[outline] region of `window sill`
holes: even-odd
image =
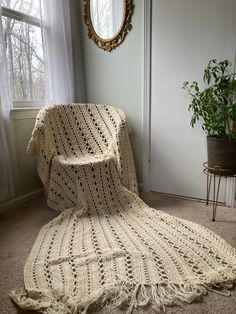
[[[35,119],[37,115],[38,111],[43,107],[29,107],[25,108],[15,108],[11,109],[11,116],[13,120],[20,119]]]

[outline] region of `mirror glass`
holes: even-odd
[[[90,0],[90,14],[91,20],[94,30],[99,37],[103,39],[108,40],[114,37],[119,31],[122,25],[124,14],[124,0]]]

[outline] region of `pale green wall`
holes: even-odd
[[[17,161],[16,186],[16,197],[26,194],[38,189],[42,186],[37,174],[36,165],[37,161],[35,157],[29,155],[26,152],[27,145],[31,136],[32,130],[34,126],[35,119],[31,118],[24,118],[20,119],[14,119],[15,143]]]
[[[84,65],[84,71],[86,91],[86,101],[93,103],[100,103],[112,105],[120,107],[127,115],[132,131],[130,136],[131,138],[135,161],[138,174],[138,181],[142,184],[142,177],[141,173],[142,165],[142,92],[142,64],[143,60],[142,56],[143,44],[143,9],[144,1],[134,0],[135,7],[131,22],[132,24],[132,30],[126,37],[123,43],[111,52],[106,52],[98,48],[92,40],[88,38],[86,26],[82,19],[82,49]]]
[[[0,213],[5,211],[16,207],[23,206],[26,201],[29,201],[40,195],[43,195],[42,185],[37,174],[37,161],[35,157],[33,157],[26,153],[26,149],[35,123],[35,118],[37,110],[33,109],[33,110],[25,112],[20,111],[12,111],[13,126],[14,138],[13,138],[15,150],[16,160],[14,169],[15,171],[14,180],[15,194],[13,198],[7,200],[6,202],[0,203]]]

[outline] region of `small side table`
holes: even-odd
[[[216,213],[218,202],[219,191],[220,187],[221,179],[223,177],[227,178],[232,177],[236,177],[236,173],[232,173],[232,170],[228,169],[223,169],[219,166],[209,167],[207,162],[206,161],[203,165],[203,171],[207,176],[207,182],[206,201],[206,205],[210,204],[209,203],[209,198],[211,186],[212,178],[213,175],[213,208],[212,221],[215,221]],[[217,181],[218,178],[218,183]]]

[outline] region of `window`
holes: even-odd
[[[2,0],[2,21],[7,60],[7,64],[14,107],[41,106],[45,96],[45,74],[43,49],[42,30],[40,26],[40,0]]]

